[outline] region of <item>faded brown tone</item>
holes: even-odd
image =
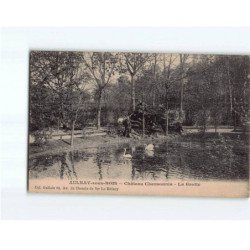
[[[28,191],[33,192],[100,194],[152,195],[231,197],[249,197],[249,103],[250,57],[233,55],[203,55],[181,54],[147,53],[89,52],[57,51],[31,51],[30,57],[29,122],[29,138]]]

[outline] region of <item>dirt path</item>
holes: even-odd
[[[201,140],[199,133],[195,130],[190,131],[185,129],[185,133],[181,136],[177,134],[170,134],[167,136],[162,135],[153,137],[153,136],[142,138],[134,139],[136,138],[128,138],[108,135],[104,136],[95,136],[83,138],[84,137],[78,137],[74,138],[74,145],[73,149],[70,145],[70,139],[56,140],[49,140],[44,144],[40,146],[33,144],[29,144],[29,158],[47,154],[55,154],[63,152],[75,150],[79,150],[91,148],[113,146],[128,143],[132,146],[137,146],[141,145],[145,143],[155,143],[167,141],[177,141],[181,139],[185,141],[186,140]],[[234,140],[238,135],[245,136],[241,133],[222,130],[218,132],[220,132]],[[217,136],[214,132],[207,132],[204,138],[202,138],[206,140]]]
[[[128,143],[131,146],[137,146],[142,145],[145,143],[153,143],[168,141],[176,137],[172,136],[159,138],[153,138],[151,137],[147,138],[137,139],[121,137],[116,137],[104,136],[106,137],[87,138],[89,139],[81,138],[75,138],[74,141],[74,145],[73,149],[70,145],[69,140],[62,140],[64,141],[58,140],[48,141],[47,143],[42,146],[36,146],[31,144],[29,147],[29,158],[37,157],[38,156],[48,154],[56,154],[61,152],[86,149],[99,147],[103,147],[119,145]]]

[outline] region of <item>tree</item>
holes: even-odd
[[[180,114],[183,115],[183,106],[184,90],[184,84],[185,74],[187,70],[185,66],[186,66],[186,63],[189,56],[188,54],[181,54],[179,55],[180,57],[180,67],[179,65],[180,69]]]
[[[135,77],[138,73],[139,71],[149,59],[150,55],[146,53],[123,53],[123,54],[125,61],[125,67],[128,72],[129,72],[131,80],[131,91],[132,107],[133,111],[135,111],[136,103],[135,83]]]
[[[129,115],[131,112],[129,105],[128,107],[128,102],[129,104],[131,99],[130,90],[130,81],[128,76],[126,75],[120,75],[114,84],[108,86],[105,90],[103,94],[103,108],[104,106],[106,110],[112,111],[114,115],[114,119],[116,120],[120,117]]]
[[[152,105],[154,109],[155,106],[156,96],[157,80],[157,66],[160,67],[158,66],[159,60],[160,55],[156,53],[154,53],[153,56],[153,86],[152,93],[153,91]]]
[[[50,86],[46,84],[49,80],[53,78],[51,72],[51,68],[53,63],[50,61],[56,60],[56,55],[53,53],[45,51],[34,51],[30,53],[30,123],[31,129],[43,131],[46,129],[55,125],[60,116],[58,97],[57,93],[53,90],[52,92]]]
[[[165,92],[165,99],[164,104],[165,102],[165,108],[166,112],[165,113],[166,121],[166,125],[165,132],[166,130],[166,135],[168,134],[169,112],[169,88],[170,88],[172,84],[176,82],[176,76],[174,76],[174,72],[173,67],[174,67],[174,63],[177,59],[177,56],[172,55],[174,54],[168,54],[170,55],[163,54],[163,66],[162,81],[164,86]]]
[[[48,103],[40,103],[42,109],[46,107],[48,108],[48,112],[51,117],[51,121],[46,125],[50,127],[50,123],[54,124],[56,119],[60,124],[61,120],[65,124],[70,124],[71,128],[71,145],[73,146],[74,129],[80,107],[82,105],[86,84],[89,76],[84,67],[81,53],[75,52],[57,52],[35,51],[31,53],[30,81],[32,88],[46,89],[47,97],[53,100],[53,105],[48,106]],[[38,102],[34,99],[34,103]]]
[[[244,122],[246,122],[248,118],[249,103],[249,99],[248,95],[249,91],[249,87],[250,57],[248,56],[222,56],[218,58],[218,62],[222,65],[221,69],[224,75],[226,90],[225,92],[228,93],[230,112],[231,123],[236,129],[236,126],[242,126]]]
[[[81,82],[77,82],[75,86],[73,84],[66,89],[65,90],[65,94],[68,98],[64,100],[64,106],[65,120],[70,123],[71,129],[71,137],[70,144],[72,148],[74,145],[74,135],[75,127],[79,117],[79,113],[82,112],[82,113],[87,111],[86,110],[85,104],[90,98],[89,94],[86,90],[86,82],[81,84]]]
[[[110,84],[112,76],[114,75],[116,70],[117,70],[117,66],[118,54],[105,52],[104,53],[98,52],[94,52],[92,53],[85,53],[83,54],[83,58],[84,62],[90,73],[92,77],[92,81],[94,84],[94,94],[95,98],[97,101],[97,129],[99,130],[101,126],[101,117],[102,101],[103,93],[106,87]]]
[[[187,103],[186,108],[187,112],[192,115],[196,124],[201,130],[204,134],[205,133],[209,121],[214,123],[215,131],[220,121],[220,114],[222,113],[221,100],[221,88],[219,71],[214,62],[216,57],[212,56],[208,56],[204,55],[201,59],[199,63],[195,64],[188,73],[188,80],[186,92],[187,92],[186,99]]]

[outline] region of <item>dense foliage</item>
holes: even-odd
[[[128,115],[134,110],[138,102],[143,101],[151,112],[156,112],[159,107],[164,107],[165,113],[174,110],[180,114],[181,122],[186,125],[195,125],[205,131],[208,125],[213,125],[215,128],[220,125],[230,125],[235,127],[244,125],[248,119],[249,109],[249,80],[250,56],[244,56],[205,55],[169,54],[112,53],[53,52],[40,51],[33,51],[30,55],[30,130],[38,132],[51,129],[68,128],[74,132],[75,128],[81,129],[90,124],[96,124],[99,130],[101,125],[114,124],[119,117]]]

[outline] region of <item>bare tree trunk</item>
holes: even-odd
[[[59,134],[60,124],[60,120],[58,118],[57,129],[57,134]]]
[[[165,89],[165,109],[166,107],[165,116],[166,122],[165,133],[167,137],[168,133],[169,119],[168,115],[169,117],[168,110],[168,89],[170,74],[170,70],[172,58],[172,53],[171,55],[168,67],[167,78],[166,80],[166,64],[165,59],[166,61],[165,54],[164,55],[164,60],[163,58],[164,68],[164,73]]]
[[[206,111],[203,107],[203,134],[205,134],[206,130],[206,124],[207,126],[206,122],[207,124],[206,115]]]
[[[131,74],[131,82],[132,94],[131,92],[132,96],[131,94],[132,98],[132,106],[134,112],[135,110],[136,105],[135,100],[135,85],[134,76],[135,75]]]
[[[169,124],[168,119],[169,121],[168,114],[168,108],[166,111],[166,137],[168,134],[168,126]]]
[[[152,103],[153,109],[155,106],[156,92],[156,72],[157,58],[157,54],[155,54],[154,57],[154,77],[153,92],[152,90],[153,94]]]
[[[234,122],[233,117],[233,99],[232,90],[232,86],[230,76],[230,69],[229,60],[226,62],[228,62],[227,67],[227,72],[228,82],[229,96],[230,106],[230,110],[231,122],[235,123]]]
[[[53,132],[53,128],[51,127],[49,127],[49,138],[52,139]]]
[[[144,92],[143,94],[142,103],[143,107],[142,105],[143,112],[142,123],[142,133],[143,131],[142,136],[144,139],[145,135],[145,114],[144,99]]]
[[[229,85],[229,92],[230,106],[230,111],[232,115],[233,112],[233,101],[232,92],[232,88],[230,79],[230,77],[228,81]]]
[[[154,109],[155,107],[156,93],[155,88],[156,84],[155,86],[154,84],[153,92],[152,105]]]
[[[181,81],[181,90],[180,103],[180,109],[182,115],[183,109],[183,78]]]
[[[229,94],[230,106],[230,110],[231,122],[233,123],[234,129],[235,131],[236,127],[236,119],[235,119],[236,117],[233,104],[233,95],[232,86],[230,78],[230,75],[228,79],[229,87]]]
[[[180,59],[181,75],[181,79],[180,94],[180,111],[182,115],[183,109],[183,84],[184,86],[183,81],[183,56],[184,55],[180,54]]]
[[[72,122],[71,135],[71,144],[70,142],[72,148],[74,145],[74,131],[75,125],[75,121]]]
[[[168,89],[166,84],[165,89],[165,96],[166,100],[165,98],[166,104],[166,113],[165,111],[166,124],[165,133],[167,137],[168,134],[168,129],[169,123],[169,119],[168,115],[169,117],[168,110]]]
[[[98,98],[98,105],[97,109],[98,107],[97,114],[97,130],[100,130],[101,126],[101,94]]]

